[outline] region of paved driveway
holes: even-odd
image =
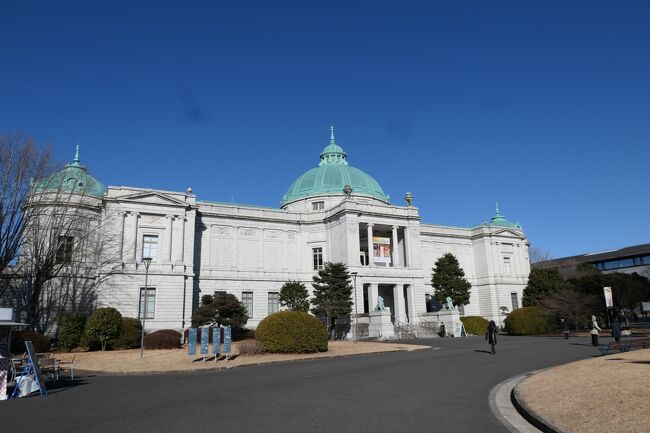
[[[0,403],[0,431],[4,432],[262,432],[266,433],[309,432],[508,432],[490,412],[488,397],[491,388],[505,379],[524,372],[594,356],[597,352],[585,338],[573,338],[567,342],[561,338],[521,337],[500,337],[496,355],[487,354],[489,347],[480,336],[463,339],[418,340],[413,343],[432,345],[435,349],[405,353],[390,353],[240,368],[223,371],[165,375],[83,377],[77,386],[54,389],[46,398],[33,397]]]

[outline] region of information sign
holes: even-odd
[[[209,328],[207,327],[202,327],[201,330],[201,339],[200,350],[200,354],[205,355],[209,353],[208,345],[209,347]]]
[[[195,355],[196,353],[197,330],[196,328],[195,328],[189,328],[188,337],[188,355]]]
[[[213,332],[213,338],[212,353],[215,354],[215,358],[220,354],[221,334],[221,328],[218,326],[212,328]]]
[[[228,326],[224,328],[223,354],[229,354],[231,351],[231,345],[232,341],[231,332],[231,328],[232,327]]]

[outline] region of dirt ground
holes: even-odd
[[[580,361],[553,368],[532,376],[521,383],[518,388],[525,401],[532,409],[566,433],[580,433],[606,431],[621,433],[636,433],[647,431],[650,418],[648,411],[648,395],[650,395],[650,348]]]
[[[221,359],[215,362],[213,356],[209,355],[205,363],[200,355],[189,356],[186,349],[144,350],[144,357],[140,359],[140,349],[118,351],[69,353],[58,353],[54,356],[64,362],[70,362],[74,356],[74,365],[75,371],[84,371],[113,374],[128,373],[155,373],[181,371],[190,371],[219,368],[225,368],[256,364],[304,359],[322,358],[393,351],[408,351],[430,349],[430,346],[422,346],[393,343],[329,341],[329,351],[312,354],[279,354],[239,355],[230,360]],[[233,342],[233,355],[238,354],[238,347],[241,342]]]

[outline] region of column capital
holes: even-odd
[[[390,227],[394,230],[396,230],[400,227],[397,225],[393,225]]]
[[[367,222],[369,223],[366,223],[369,228],[370,228],[374,227],[374,223]]]
[[[166,218],[171,219],[175,218],[175,216],[170,214],[169,214],[165,216]]]

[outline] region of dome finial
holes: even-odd
[[[336,144],[335,142],[334,131],[334,127],[332,126],[330,126],[331,135],[330,136],[330,144]]]
[[[498,215],[500,213],[499,210],[498,202],[496,202],[496,207],[495,205],[496,209],[496,214]]]
[[[76,150],[74,160],[73,158],[73,163],[77,163],[78,164],[80,163],[79,150],[80,147],[78,143],[76,146]]]

